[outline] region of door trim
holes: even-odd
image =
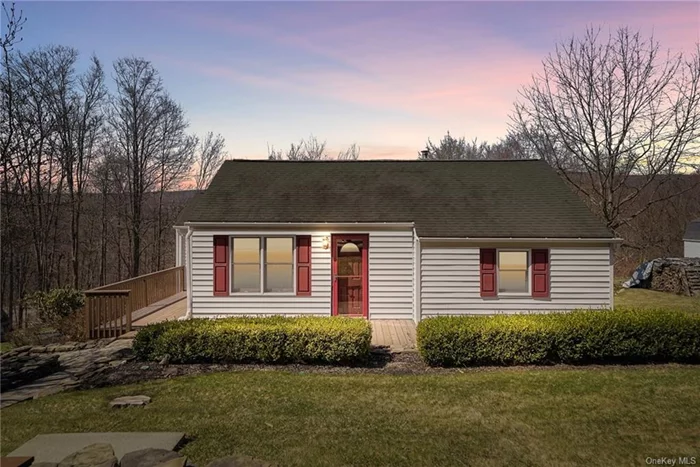
[[[355,240],[362,241],[364,245],[361,258],[362,258],[362,318],[369,318],[369,259],[368,255],[369,247],[369,234],[345,233],[347,234],[331,234],[331,273],[332,293],[331,297],[332,307],[332,316],[338,316],[338,289],[336,277],[337,273],[337,253],[336,244],[337,240]],[[351,316],[360,317],[360,315],[349,315]]]

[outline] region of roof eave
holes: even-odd
[[[380,227],[409,228],[414,228],[415,224],[412,222],[228,222],[224,221],[218,222],[210,222],[188,221],[183,224],[184,227],[257,227],[261,228],[274,227],[318,227],[325,228],[334,227],[338,228],[349,227],[361,227],[376,228]]]
[[[594,238],[578,237],[425,237],[419,236],[421,242],[455,242],[478,243],[482,243],[486,242],[493,243],[520,242],[539,242],[562,243],[621,243],[624,239],[613,237],[598,237]]]

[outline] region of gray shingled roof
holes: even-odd
[[[178,218],[177,225],[187,222],[343,222],[414,222],[418,235],[424,237],[613,238],[612,234],[588,209],[545,162],[536,160],[498,161],[389,161],[307,162],[235,160],[225,162],[206,191],[190,200]]]
[[[684,240],[700,240],[700,218],[690,222],[688,225],[684,235]]]

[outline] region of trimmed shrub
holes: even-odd
[[[566,363],[575,364],[601,362],[635,363],[650,362],[700,362],[700,315],[663,310],[617,309],[615,310],[583,310],[563,313],[504,315],[477,317],[469,316],[429,318],[420,322],[417,328],[417,342],[420,354],[426,363],[435,366],[509,365]]]
[[[365,361],[369,355],[372,331],[370,323],[365,320],[335,317],[315,317],[305,318],[266,317],[255,318],[195,319],[183,321],[170,321],[149,325],[137,333],[133,348],[135,355],[143,360],[158,360],[167,354],[171,362],[184,363],[213,362],[222,363],[254,362],[267,363],[351,363]]]

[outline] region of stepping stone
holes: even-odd
[[[184,439],[184,433],[180,432],[99,432],[95,433],[74,433],[46,434],[38,435],[8,455],[13,456],[34,456],[35,464],[39,462],[58,463],[71,454],[85,447],[95,443],[109,443],[114,450],[116,457],[120,459],[128,453],[149,448],[154,448],[172,451]]]
[[[119,464],[111,445],[106,443],[96,443],[85,447],[63,459],[58,465],[58,467],[115,467]]]
[[[152,467],[168,461],[181,459],[183,465],[187,458],[182,457],[179,453],[165,449],[147,448],[125,454],[122,458],[120,463],[121,467]]]
[[[151,398],[144,395],[137,395],[135,396],[126,396],[120,397],[115,399],[110,402],[110,407],[116,408],[120,408],[132,406],[144,406],[151,402]]]

